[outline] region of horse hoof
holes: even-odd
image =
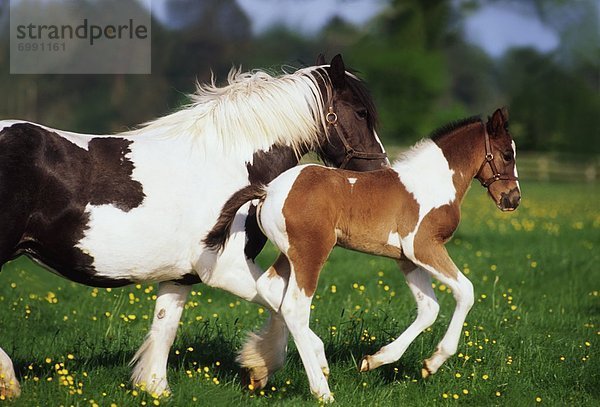
[[[369,356],[366,356],[362,358],[359,371],[362,372],[366,372],[370,370],[369,362],[368,360]]]
[[[11,381],[7,383],[2,379],[0,382],[0,400],[10,399],[14,399],[19,397],[21,393],[19,384],[15,381]]]

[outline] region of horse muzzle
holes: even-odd
[[[505,211],[514,211],[519,205],[521,200],[521,196],[520,192],[518,188],[514,188],[507,193],[503,192],[497,205],[500,210]]]

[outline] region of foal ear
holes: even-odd
[[[333,87],[338,90],[343,90],[346,86],[346,72],[344,63],[341,55],[339,53],[331,60],[329,72],[330,77]]]
[[[493,114],[491,118],[488,118],[488,121],[486,125],[488,133],[493,136],[497,135],[501,129],[507,130],[508,126],[508,111],[506,107],[496,110]]]
[[[317,57],[316,64],[314,65],[319,66],[326,65],[326,62],[325,57],[323,53],[319,53]]]

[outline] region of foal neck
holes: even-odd
[[[485,127],[483,122],[479,119],[468,119],[469,121],[457,127],[451,129],[447,132],[437,136],[432,139],[442,151],[448,163],[450,169],[454,171],[453,178],[453,182],[459,197],[462,198],[468,189],[480,166],[485,154],[484,142]]]

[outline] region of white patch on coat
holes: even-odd
[[[265,234],[283,253],[287,253],[289,246],[285,219],[283,213],[285,202],[297,178],[304,169],[315,164],[308,164],[294,167],[288,170],[279,176],[267,186],[267,194],[258,214],[261,226]]]
[[[516,144],[514,140],[512,140],[511,145],[512,143],[513,155],[515,161],[514,168],[514,175],[517,179],[518,177],[518,173],[516,161],[517,150],[516,149]],[[519,189],[520,192],[520,185],[518,179],[516,182]]]
[[[351,177],[346,179],[348,180],[348,181],[350,185],[354,186],[355,182],[356,184],[357,178],[353,178]]]
[[[400,237],[398,233],[399,232],[393,232],[393,231],[389,233],[387,244],[392,246],[400,248],[401,246]]]
[[[451,169],[441,149],[431,139],[424,139],[404,155],[402,159],[394,163],[392,167],[398,174],[401,181],[409,193],[411,193],[419,206],[419,217],[414,230],[402,239],[402,247],[409,259],[414,257],[414,238],[424,217],[432,210],[451,203],[456,197],[456,191],[453,181],[454,170]]]

